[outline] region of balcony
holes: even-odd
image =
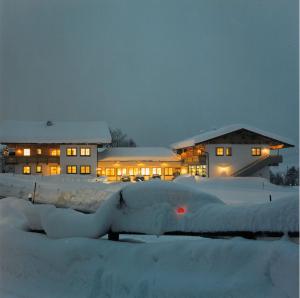
[[[31,163],[60,163],[60,157],[58,156],[52,156],[42,155],[40,156],[8,156],[4,158],[5,163],[8,164],[12,164]]]

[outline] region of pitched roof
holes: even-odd
[[[216,129],[208,130],[190,138],[171,144],[170,147],[174,149],[178,149],[193,146],[196,144],[203,143],[212,139],[243,129],[253,132],[257,134],[271,139],[279,142],[283,144],[287,147],[292,147],[294,146],[292,141],[288,139],[269,132],[264,131],[248,125],[242,124],[233,124]]]
[[[4,144],[7,143],[78,143],[90,143],[94,144],[107,143],[111,143],[111,137],[108,126],[105,122],[97,121],[21,121],[5,120],[0,122],[0,143]]]
[[[121,147],[115,148],[110,148],[98,153],[98,161],[170,161],[180,161],[180,157],[176,155],[173,151],[167,148],[161,147],[127,147],[129,148]]]

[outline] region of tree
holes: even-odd
[[[114,147],[136,147],[136,143],[135,142],[132,138],[128,138],[126,134],[123,133],[121,129],[114,129],[110,128],[111,138],[112,136],[112,141],[111,146]]]
[[[297,167],[292,166],[292,167],[288,169],[285,178],[285,184],[287,185],[294,186],[298,184],[299,182],[299,170],[295,168]]]

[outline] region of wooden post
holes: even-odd
[[[33,205],[35,200],[36,186],[36,181],[34,184],[34,189],[33,194],[32,201]]]

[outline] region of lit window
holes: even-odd
[[[77,156],[77,148],[75,147],[70,147],[66,149],[66,155],[69,156]]]
[[[216,156],[223,156],[224,154],[224,147],[216,147]]]
[[[261,156],[261,148],[259,147],[253,147],[251,150],[252,156]]]
[[[41,165],[37,165],[36,168],[36,173],[41,173],[42,171],[42,166]]]
[[[152,170],[152,174],[162,175],[161,174],[161,168],[153,168]]]
[[[128,170],[128,174],[131,176],[135,175],[134,174],[134,168],[129,168]]]
[[[172,176],[173,174],[173,168],[165,168],[164,171],[166,176]]]
[[[106,168],[105,171],[105,175],[108,176],[115,176],[115,169],[113,168]]]
[[[91,156],[91,149],[88,147],[84,147],[80,148],[80,156]]]
[[[29,166],[24,166],[23,169],[23,174],[29,175],[30,173],[31,175],[31,167]]]
[[[50,149],[50,155],[53,156],[60,156],[60,149],[56,148],[52,148],[54,149]]]
[[[67,174],[77,174],[77,166],[75,165],[68,165],[67,168]]]
[[[141,168],[141,175],[146,175],[146,176],[150,175],[150,169],[148,168]]]
[[[30,156],[30,148],[25,148],[23,152],[23,155],[26,156]]]
[[[127,171],[127,169],[125,168],[118,168],[117,171],[117,175],[119,176],[126,175]]]
[[[226,156],[232,156],[232,148],[231,147],[227,147],[226,150]]]
[[[42,149],[41,148],[37,148],[37,155],[41,155],[42,153]]]
[[[91,166],[89,165],[81,165],[80,168],[80,174],[90,174],[91,172]]]

